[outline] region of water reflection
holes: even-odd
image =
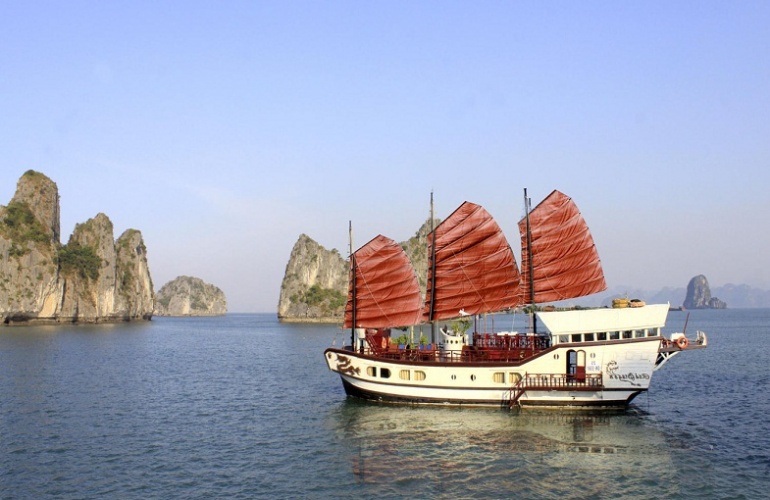
[[[655,484],[655,495],[676,495],[677,489],[671,459],[665,437],[641,413],[601,414],[526,411],[517,413],[485,409],[384,406],[346,400],[330,415],[331,425],[348,457],[352,473],[358,482],[379,489],[385,494],[416,487],[421,494],[474,495],[503,495],[515,493],[561,498],[618,495],[629,497],[648,497],[650,484]]]

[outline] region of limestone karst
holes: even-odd
[[[707,278],[703,275],[697,275],[690,280],[687,287],[687,294],[683,304],[684,309],[723,309],[727,307],[727,304],[716,297],[712,297]]]
[[[216,286],[205,282],[200,278],[188,276],[179,276],[161,287],[156,296],[154,316],[219,316],[227,313],[227,302],[224,292]]]
[[[147,253],[141,233],[134,229],[128,229],[115,241],[111,220],[102,213],[76,226],[66,245],[60,243],[60,212],[58,186],[42,173],[29,170],[18,181],[15,194],[7,206],[0,206],[0,324],[72,323],[77,322],[94,323],[150,319],[153,312],[154,292],[147,260]]]

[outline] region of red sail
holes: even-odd
[[[412,325],[419,322],[421,310],[421,299],[419,286],[415,272],[408,257],[398,243],[387,237],[379,235],[355,252],[351,259],[351,278],[344,320],[344,328],[352,327],[354,314],[354,293],[355,295],[355,328],[382,328]]]
[[[429,239],[430,244],[429,253],[436,261],[429,266],[429,272],[423,319],[427,321],[439,320],[461,316],[500,311],[517,306],[520,277],[511,248],[497,223],[483,207],[466,201],[451,215],[436,228]]]
[[[522,302],[542,303],[562,300],[584,296],[602,291],[607,288],[600,260],[587,224],[572,199],[560,192],[555,190],[529,213],[531,252],[527,252],[527,228],[526,217],[519,222],[522,245]],[[534,282],[534,301],[531,294],[529,257],[531,253]]]

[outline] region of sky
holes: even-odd
[[[770,289],[770,2],[762,1],[556,1],[74,1],[1,0],[0,5],[0,205],[9,203],[21,174],[32,168],[56,181],[60,195],[63,244],[76,226],[102,212],[112,220],[116,238],[129,227],[142,232],[155,289],[180,275],[196,276],[224,290],[230,312],[276,312],[283,274],[293,246],[303,232],[325,247],[348,255],[348,222],[352,222],[354,249],[381,233],[400,242],[410,238],[430,215],[430,195],[433,191],[436,217],[445,218],[465,200],[484,206],[501,225],[517,255],[524,188],[535,205],[556,188],[573,198],[589,223],[611,288],[621,286],[654,290],[685,286],[694,275],[704,274],[712,287],[732,283]]]

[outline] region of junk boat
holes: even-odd
[[[324,356],[330,370],[339,374],[347,396],[390,403],[522,407],[625,408],[639,394],[648,390],[653,373],[678,353],[707,347],[707,335],[699,330],[693,340],[682,332],[662,335],[670,305],[615,299],[612,307],[563,310],[546,304],[598,293],[607,288],[601,263],[591,233],[573,199],[555,190],[533,209],[524,189],[525,215],[519,223],[522,249],[520,269],[501,228],[483,207],[466,201],[428,235],[428,271],[426,291],[423,299],[414,268],[400,244],[380,234],[353,253],[351,244],[349,289],[343,327],[351,330],[350,345],[325,349]],[[490,315],[525,308],[529,313],[527,332],[490,332]],[[430,340],[420,332],[421,343],[406,341],[422,330],[429,330]]]

